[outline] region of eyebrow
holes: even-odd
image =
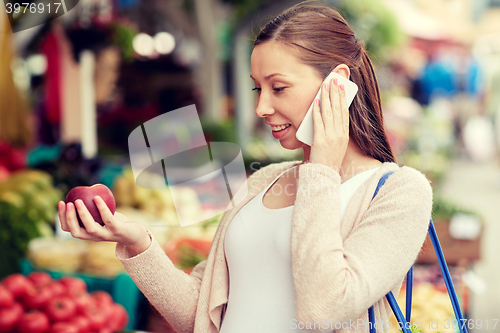
[[[271,74],[267,76],[263,79],[268,80],[271,78],[275,76],[285,76],[286,78],[286,75],[278,73],[275,73]],[[253,79],[251,80],[255,80],[255,79],[251,74],[250,77]]]

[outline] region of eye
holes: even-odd
[[[288,88],[286,87],[277,87],[272,89],[274,90],[274,91],[278,93],[282,92],[285,88]]]
[[[256,87],[251,90],[254,91],[260,92],[261,90],[261,88],[258,88]]]

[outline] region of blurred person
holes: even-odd
[[[63,89],[61,88],[63,84],[74,84],[70,82],[63,82],[63,59],[71,59],[70,63],[77,69],[80,65],[80,57],[83,50],[91,50],[95,55],[94,82],[94,89],[95,101],[100,114],[103,110],[102,106],[109,104],[114,98],[121,60],[120,50],[113,40],[113,29],[104,27],[86,29],[72,28],[65,31],[61,25],[52,22],[52,27],[43,38],[40,48],[47,60],[47,70],[45,74],[45,82],[44,93],[37,106],[38,128],[38,142],[49,145],[57,143],[60,139],[60,130],[62,107]]]
[[[470,47],[466,46],[457,46],[454,53],[455,57],[454,67],[456,68],[456,74],[457,94],[452,98],[455,114],[455,135],[457,143],[462,151],[468,157],[477,161],[483,161],[490,160],[493,156],[494,146],[492,122],[486,115],[484,99],[484,77],[480,65],[471,53]]]
[[[455,69],[450,62],[446,60],[446,54],[442,52],[436,52],[429,55],[428,60],[423,69],[419,82],[421,86],[420,99],[421,104],[425,105],[429,105],[434,97],[448,97],[452,96],[457,92],[456,77]]]
[[[117,242],[117,255],[132,278],[148,299],[178,332],[273,332],[295,332],[298,328],[308,331],[320,324],[323,331],[334,332],[334,325],[341,325],[339,332],[368,332],[368,309],[374,304],[375,323],[387,322],[392,311],[384,296],[391,291],[397,296],[406,274],[416,258],[426,237],[432,205],[432,189],[424,174],[412,168],[397,165],[385,134],[379,88],[373,67],[362,42],[357,40],[352,30],[338,12],[325,5],[314,6],[299,4],[288,9],[266,25],[256,38],[251,58],[251,75],[257,91],[256,116],[263,117],[284,149],[303,149],[303,160],[271,164],[255,172],[248,179],[249,191],[244,201],[224,213],[213,241],[208,258],[197,265],[189,275],[176,268],[148,230],[119,213],[112,214],[99,196],[93,198],[105,222],[104,226],[95,223],[81,201],[58,205],[62,229],[81,239]],[[319,88],[322,94],[321,102],[316,99],[313,112],[314,138],[311,147],[297,140],[295,133]],[[351,106],[347,109],[344,88],[335,79],[323,85],[323,81],[333,70],[358,84],[359,90]],[[379,180],[387,171],[394,171],[376,196],[372,199]],[[86,227],[79,227],[76,210]],[[387,332],[387,326],[377,332]]]

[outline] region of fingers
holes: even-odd
[[[111,212],[109,208],[102,198],[99,196],[95,196],[94,198],[94,202],[96,205],[100,213],[102,219],[106,226],[107,225],[112,225],[114,220],[113,214]]]
[[[102,228],[100,224],[96,223],[94,219],[83,202],[82,200],[78,199],[75,201],[75,205],[81,220],[87,233],[92,235],[98,233],[100,227],[101,228]]]
[[[332,113],[329,92],[329,83],[324,83],[321,88],[321,112],[319,112],[319,118],[321,119],[318,123],[318,132],[320,133],[319,138],[323,138],[328,135],[328,132],[332,130],[330,123],[331,123],[331,117]],[[323,139],[320,141],[324,142]]]
[[[349,130],[349,120],[350,122],[349,115],[349,109],[347,103],[346,96],[345,87],[342,83],[339,87],[340,99],[340,105],[342,117],[342,122],[344,131],[348,132]]]
[[[336,132],[337,135],[348,130],[348,126],[349,122],[347,104],[345,94],[345,88],[343,84],[338,85],[338,80],[334,78],[330,87],[330,91],[331,107],[333,111],[331,124],[333,125],[331,128],[334,132],[328,130],[328,124],[325,124],[325,128],[327,128],[327,133],[332,133]]]
[[[66,222],[66,216],[65,218],[66,212],[66,205],[63,201],[59,201],[58,204],[58,214],[61,225],[61,229],[64,231],[68,232],[69,230],[69,229]]]
[[[322,89],[322,93],[321,99],[322,97],[321,104],[321,113],[323,117],[323,120],[326,122],[325,116],[331,116],[332,114],[330,96],[329,88],[329,84],[325,83],[327,84],[323,84]]]
[[[65,213],[65,218],[68,230],[74,238],[82,238],[84,233],[85,229],[81,228],[77,219],[76,210],[74,204],[70,202],[66,204]]]
[[[313,142],[315,137],[322,136],[320,137],[324,136],[324,131],[325,131],[321,113],[320,110],[320,101],[321,100],[318,99],[314,100],[314,101],[312,113],[313,113]]]

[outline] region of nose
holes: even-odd
[[[260,94],[262,95],[257,98],[257,103],[255,112],[258,117],[266,117],[266,116],[274,114],[274,109],[272,106],[270,99],[263,93]]]

